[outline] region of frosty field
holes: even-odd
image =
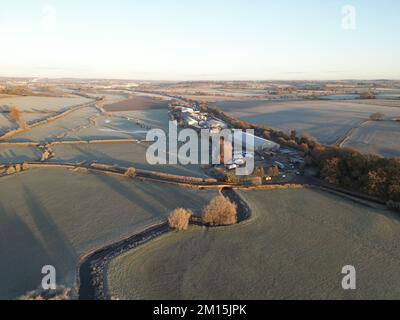
[[[26,97],[15,97],[5,98],[0,100],[0,107],[3,106],[16,105],[23,112],[51,112],[55,113],[83,103],[89,102],[90,100],[85,98],[79,97],[64,98],[56,97],[47,97],[31,96]]]
[[[387,157],[400,157],[400,122],[396,121],[382,121],[380,122],[369,122],[354,131],[350,139],[345,144],[345,146],[357,149],[365,153],[378,154]]]
[[[186,176],[206,177],[199,165],[189,165],[185,166],[179,165],[153,165],[149,164],[146,158],[146,154],[149,143],[130,143],[96,144],[72,145],[55,145],[53,148],[56,157],[50,160],[52,162],[66,162],[77,163],[85,161],[90,162],[98,162],[104,164],[116,165],[124,167],[134,167],[140,169],[155,171]]]
[[[240,193],[253,209],[253,218],[244,224],[220,229],[209,229],[194,227],[186,232],[168,234],[117,258],[109,264],[107,272],[107,283],[109,296],[122,299],[339,299],[400,299],[400,256],[397,246],[400,240],[400,220],[396,215],[386,211],[370,209],[332,195],[308,189],[295,190],[259,191]],[[341,289],[342,267],[349,264],[354,265],[357,271],[357,290],[351,292]]]
[[[17,163],[22,163],[28,161],[38,161],[41,157],[41,153],[38,148],[32,147],[20,147],[16,146],[8,147],[0,146],[0,164]]]
[[[42,266],[50,264],[56,267],[58,285],[75,286],[78,259],[91,251],[139,231],[150,225],[166,218],[171,210],[181,206],[199,210],[215,195],[216,191],[201,191],[135,181],[125,178],[117,178],[99,174],[73,172],[62,169],[37,169],[0,179],[0,299],[13,299],[35,289],[40,285],[42,277],[41,270]]]
[[[381,112],[388,118],[400,116],[400,106],[398,102],[394,101],[387,102],[378,100],[374,101],[311,101],[292,101],[282,102],[249,100],[247,101],[225,102],[218,102],[217,106],[232,116],[240,119],[258,124],[263,124],[279,130],[288,132],[294,129],[299,133],[308,133],[317,138],[319,142],[326,144],[334,144],[350,130],[369,118],[372,113]]]

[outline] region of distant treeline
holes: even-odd
[[[332,146],[326,146],[318,143],[316,139],[309,135],[304,135],[298,136],[295,130],[288,134],[281,131],[274,130],[264,125],[257,125],[236,119],[226,114],[217,108],[208,108],[205,103],[199,103],[200,107],[205,111],[211,113],[227,122],[231,127],[239,129],[254,129],[256,135],[275,141],[281,145],[297,149],[304,152],[306,160],[306,164],[317,169],[317,177],[326,182],[331,184],[365,193],[369,195],[389,201],[400,202],[400,158],[385,158],[375,155],[367,155],[350,148],[340,148]]]

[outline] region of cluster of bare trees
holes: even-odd
[[[210,201],[210,202],[203,210],[201,217],[203,224],[210,226],[223,226],[232,225],[237,223],[237,208],[236,204],[232,202],[227,198],[222,195],[219,195]],[[170,227],[175,229],[179,231],[187,230],[189,225],[190,220],[194,213],[190,210],[182,208],[178,208],[173,211],[170,215],[168,220]]]
[[[237,223],[237,206],[227,198],[221,195],[211,200],[211,202],[205,207],[203,211],[202,220],[204,224],[212,226],[216,226],[231,225]]]
[[[170,227],[175,229],[178,231],[183,231],[188,229],[190,218],[192,217],[193,213],[192,211],[187,209],[181,208],[176,208],[171,214],[168,220]]]

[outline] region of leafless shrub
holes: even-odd
[[[14,166],[11,166],[7,168],[6,173],[8,175],[10,175],[16,173],[16,170]]]
[[[271,167],[270,167],[268,171],[268,175],[273,178],[274,177],[278,177],[280,173],[279,168],[275,166]]]
[[[77,297],[76,293],[73,289],[69,288],[61,287],[61,286],[54,290],[47,290],[39,289],[35,291],[30,292],[25,295],[20,297],[19,300],[72,300],[76,298]]]
[[[23,163],[22,166],[22,170],[25,171],[31,169],[31,165],[28,163]]]
[[[375,121],[381,121],[383,120],[385,116],[384,114],[380,112],[377,112],[370,115],[370,120]]]
[[[237,223],[237,208],[236,204],[232,203],[229,199],[221,195],[211,200],[211,202],[204,208],[202,217],[203,223],[208,225],[215,226],[231,225]]]
[[[136,175],[136,169],[132,167],[131,167],[127,169],[124,175],[127,177],[134,178]]]
[[[189,225],[189,220],[193,214],[194,213],[190,210],[182,208],[177,208],[171,213],[169,218],[168,220],[170,227],[175,229],[179,231],[187,230]]]
[[[45,150],[42,154],[40,161],[43,162],[48,161],[46,160],[50,159],[51,153],[47,150]]]

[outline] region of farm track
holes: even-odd
[[[368,119],[358,124],[357,126],[353,127],[350,129],[348,131],[344,136],[339,139],[338,140],[335,144],[336,147],[342,148],[348,140],[350,140],[356,130],[371,122],[372,121]]]

